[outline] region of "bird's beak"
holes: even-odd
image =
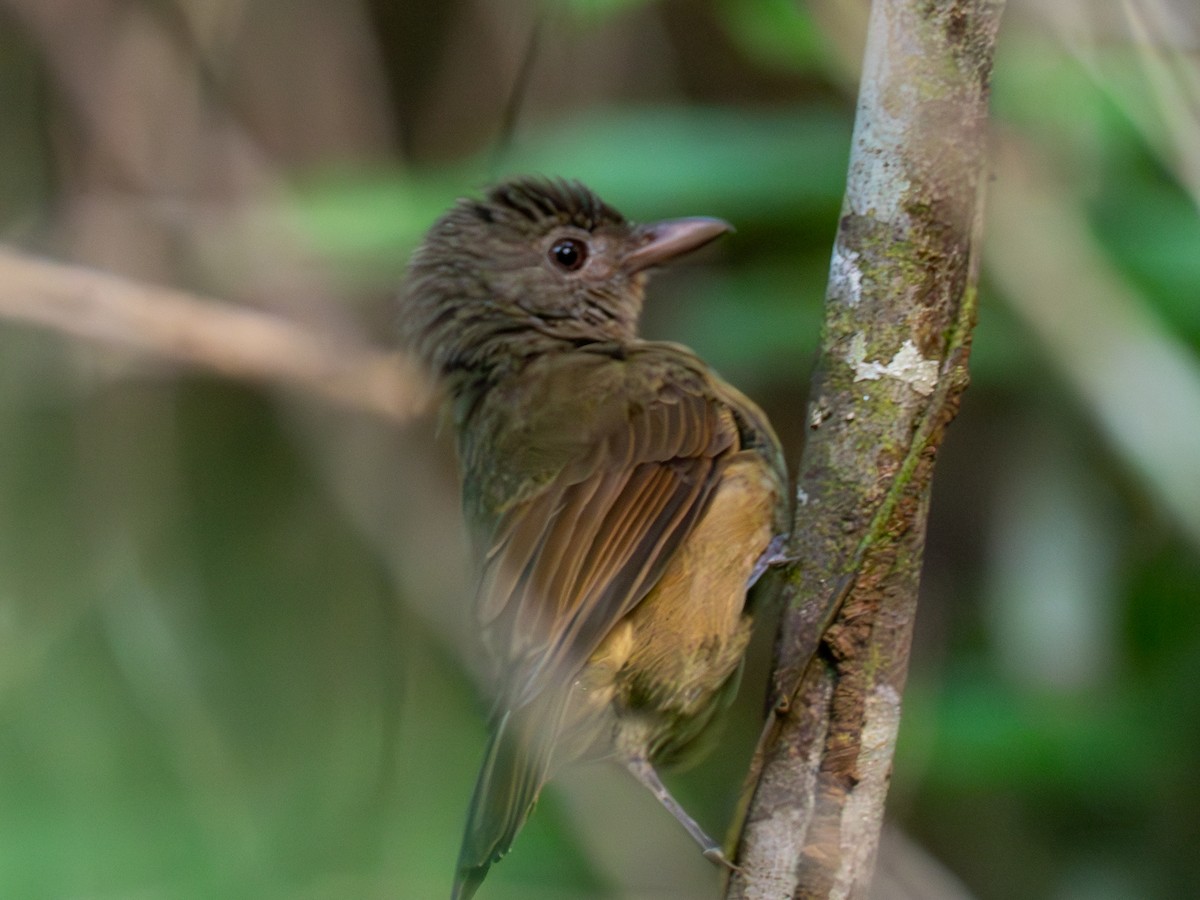
[[[633,248],[624,258],[624,265],[630,272],[637,272],[664,263],[707,244],[724,233],[734,231],[733,227],[723,220],[709,217],[694,217],[662,221],[639,226],[635,229],[632,240]]]

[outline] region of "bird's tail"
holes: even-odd
[[[546,691],[524,707],[505,710],[496,721],[477,780],[468,815],[451,900],[470,900],[484,879],[489,868],[508,851],[536,802],[541,789],[550,776],[556,742],[560,732],[563,709],[569,691]]]

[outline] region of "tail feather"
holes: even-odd
[[[451,900],[471,900],[482,883],[491,864],[472,868],[459,868],[451,895]]]
[[[550,776],[554,747],[560,731],[566,691],[547,691],[523,708],[506,710],[496,721],[475,786],[458,861],[457,874],[451,900],[469,900],[479,887],[491,865],[507,853],[535,804],[541,789]]]

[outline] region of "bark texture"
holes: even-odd
[[[800,561],[789,580],[775,679],[776,702],[747,783],[748,802],[728,898],[863,898],[870,888],[899,720],[915,610],[935,452],[967,384],[967,363],[974,320],[989,78],[1002,1],[878,0],[872,6],[846,195],[832,259],[821,354],[808,409],[809,438],[800,467],[793,551]]]

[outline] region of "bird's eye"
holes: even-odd
[[[587,247],[585,243],[579,240],[567,238],[557,241],[551,248],[549,252],[550,259],[559,267],[566,271],[576,271],[582,267],[587,258]]]

